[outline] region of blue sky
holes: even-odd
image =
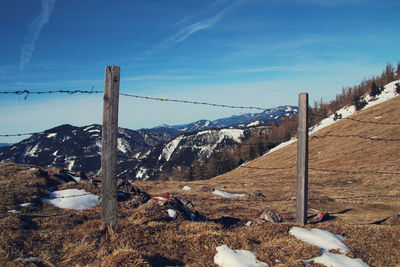
[[[114,1],[96,0],[3,0],[0,12],[0,91],[19,90],[47,90],[60,89],[103,90],[105,65],[117,65],[121,67],[121,92],[156,97],[173,98],[245,106],[258,106],[268,108],[287,104],[296,105],[298,93],[305,91],[310,93],[310,102],[321,99],[330,100],[345,86],[357,85],[363,78],[379,74],[388,62],[395,64],[400,60],[400,36],[398,32],[398,13],[400,2],[396,0],[205,0],[198,1],[172,0],[118,0]],[[29,96],[25,102],[23,96],[0,96],[0,134],[41,131],[65,123],[80,126],[102,122],[102,95],[73,95]],[[120,127],[136,129],[164,124],[180,124],[202,119],[214,119],[252,110],[237,110],[142,100],[120,97]],[[0,142],[16,142],[18,138],[0,138]]]

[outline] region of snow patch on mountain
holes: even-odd
[[[34,147],[30,149],[28,153],[25,155],[33,157],[37,156],[36,155],[37,150],[38,152],[39,147],[39,143],[37,143]]]
[[[244,134],[244,130],[240,129],[223,129],[219,132],[221,133],[220,138],[220,142],[225,138],[229,138],[234,140],[235,142],[240,143],[242,138],[244,137],[243,132]]]
[[[183,138],[183,136],[179,136],[167,144],[163,150],[162,154],[160,155],[159,159],[160,161],[163,157],[167,162],[169,160],[172,154],[175,150],[179,144],[180,142]]]
[[[127,141],[121,138],[118,138],[117,141],[118,145],[117,143],[117,149],[123,153],[127,153],[129,149],[128,148],[129,146]]]
[[[82,130],[84,131],[87,131],[92,128],[96,126],[93,125],[91,125],[86,127]]]
[[[147,170],[147,169],[143,167],[142,166],[136,174],[136,178],[138,179],[145,180],[149,178],[150,177],[146,174]]]
[[[68,160],[66,161],[67,167],[68,170],[72,170],[73,167],[75,163],[75,160]]]
[[[246,126],[249,127],[256,126],[260,124],[260,122],[259,121],[255,121],[255,122],[250,123]]]

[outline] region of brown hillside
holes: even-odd
[[[348,209],[352,210],[337,216],[349,223],[364,224],[378,220],[400,211],[400,124],[384,124],[396,122],[400,123],[400,96],[391,100],[358,113],[348,119],[344,119],[310,136],[309,149],[309,182],[310,208],[336,213]],[[261,201],[287,215],[289,220],[295,210],[296,170],[296,164],[297,142],[284,148],[259,158],[242,167],[210,180],[201,182],[185,183],[202,188],[217,188],[236,193],[259,192],[267,196]],[[168,191],[181,194],[180,188],[176,188],[176,182],[160,183],[139,183],[151,192],[158,193]],[[206,196],[201,192],[203,199],[198,195],[194,196],[200,198],[198,204],[205,208],[204,213],[215,213],[214,207],[219,210],[214,200],[218,197],[211,194]],[[244,214],[254,216],[259,202],[258,198],[253,205],[252,199],[245,199],[243,205],[249,207]],[[231,207],[232,213],[226,211],[225,215],[235,216],[236,207]],[[374,137],[377,141],[365,139],[361,137]],[[210,201],[209,205],[203,205],[205,200]],[[373,123],[363,123],[355,120],[365,121]],[[322,139],[314,137],[328,136]],[[274,168],[284,168],[277,170],[270,170]],[[239,205],[235,199],[234,206]],[[230,209],[224,206],[223,210]],[[190,194],[196,194],[190,190]]]
[[[259,158],[238,169],[213,179],[193,182],[138,182],[134,185],[154,196],[168,194],[191,201],[197,211],[208,217],[209,222],[190,222],[179,215],[176,221],[169,217],[164,206],[152,199],[136,208],[129,207],[121,201],[118,211],[118,224],[114,230],[106,229],[100,219],[101,207],[80,211],[58,209],[48,204],[42,204],[39,199],[47,196],[48,186],[57,186],[57,190],[76,187],[99,195],[100,188],[88,182],[72,182],[58,186],[59,171],[55,169],[39,170],[31,166],[8,163],[0,163],[0,266],[212,266],[216,247],[225,243],[234,249],[246,249],[256,252],[259,260],[266,262],[271,266],[304,266],[300,261],[322,255],[318,248],[296,239],[288,233],[294,223],[296,179],[296,143],[280,150]],[[346,237],[345,243],[351,251],[347,256],[361,259],[371,266],[400,266],[400,231],[399,218],[393,217],[379,224],[370,224],[400,213],[400,143],[400,125],[382,123],[400,122],[400,96],[371,108],[339,122],[318,132],[314,136],[328,136],[324,138],[311,138],[310,144],[310,208],[328,212],[335,218],[315,225],[308,224],[306,228],[321,228]],[[258,217],[267,208],[274,209],[283,216],[284,221],[280,223],[259,222]],[[233,193],[242,193],[246,196],[234,198],[226,198],[212,194],[215,188]],[[17,204],[32,202],[31,207],[21,207]],[[192,191],[182,191],[184,185],[192,186]],[[250,227],[243,225],[249,220],[254,221]],[[379,124],[357,122],[356,120],[375,122]],[[374,141],[359,137],[376,137]],[[19,213],[7,212],[16,209]],[[311,210],[309,215],[316,214]]]

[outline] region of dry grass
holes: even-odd
[[[204,222],[188,222],[178,217],[176,221],[169,218],[163,207],[152,201],[130,211],[120,207],[117,227],[113,230],[105,229],[100,219],[100,207],[83,211],[68,211],[40,204],[38,198],[47,196],[47,187],[56,183],[57,170],[47,170],[48,176],[24,165],[0,164],[0,265],[27,265],[18,259],[33,256],[40,258],[35,263],[48,266],[212,266],[217,246],[227,244],[234,249],[246,249],[256,252],[259,260],[267,262],[271,266],[278,266],[278,261],[288,266],[302,266],[301,259],[309,259],[320,255],[319,249],[300,241],[288,234],[290,228],[294,226],[296,176],[295,168],[279,170],[241,168],[207,181],[185,182],[136,182],[138,187],[152,195],[170,194],[191,201],[199,212],[211,219],[219,219],[224,216],[239,219],[237,223],[229,227],[216,221]],[[335,219],[315,225],[306,225],[309,229],[317,227],[346,237],[345,242],[351,251],[348,256],[361,258],[371,266],[400,266],[400,227],[398,218],[394,218],[381,225],[369,224],[400,212],[400,180],[398,175],[363,173],[354,174],[323,172],[310,170],[310,207],[331,213]],[[400,172],[400,142],[367,141],[357,138],[326,138],[310,140],[310,167],[342,171],[363,171],[368,170],[392,172]],[[321,131],[316,134],[376,136],[382,138],[400,138],[400,129],[399,125],[382,125],[366,124],[343,120]],[[370,121],[389,122],[400,122],[400,99],[398,97],[383,104],[359,113],[352,118]],[[296,167],[296,143],[251,162],[247,166],[259,168],[278,167]],[[265,208],[272,208],[283,216],[285,222],[277,224],[256,222],[259,215]],[[230,199],[211,194],[215,188],[236,193],[247,193],[244,197]],[[65,184],[59,188],[84,188],[88,191],[99,194],[99,189],[84,182]],[[35,201],[36,206],[23,208],[16,204]],[[190,185],[194,190],[182,191],[183,185]],[[12,208],[21,210],[19,214],[7,213]],[[249,220],[254,222],[250,227],[242,225]],[[265,196],[249,194],[258,192]]]

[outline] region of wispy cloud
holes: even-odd
[[[41,11],[39,15],[32,22],[28,27],[27,32],[25,43],[23,45],[21,50],[20,67],[20,71],[23,72],[25,67],[30,62],[33,53],[35,49],[36,43],[40,35],[40,33],[44,25],[48,23],[51,14],[54,8],[55,2],[57,0],[41,0]]]
[[[182,19],[172,24],[171,26],[177,26],[181,25],[185,23],[193,17],[191,16],[187,16]]]
[[[226,7],[215,15],[209,18],[205,19],[184,27],[176,33],[163,40],[161,44],[163,46],[171,45],[182,42],[188,38],[192,35],[199,31],[211,28],[216,24],[229,12],[238,5],[244,1],[242,0],[237,0],[232,4]]]
[[[216,24],[228,13],[236,7],[244,2],[249,1],[250,0],[236,0],[230,5],[226,7],[219,12],[215,15],[211,17],[204,19],[183,27],[175,33],[165,38],[161,42],[149,49],[144,52],[143,55],[136,58],[137,61],[141,61],[148,56],[152,55],[159,50],[171,47],[176,44],[184,41],[192,35],[202,30],[208,29],[212,27]],[[184,24],[188,21],[193,19],[193,16],[190,15],[175,23],[171,26],[180,26]],[[221,5],[226,1],[224,0],[220,0],[215,3],[211,6],[213,7]]]
[[[162,42],[162,43],[166,45],[169,44],[173,44],[181,42],[185,40],[192,35],[198,31],[210,28],[223,18],[225,12],[221,11],[216,15],[215,16],[195,23],[187,26],[182,29],[178,32],[169,37]]]

